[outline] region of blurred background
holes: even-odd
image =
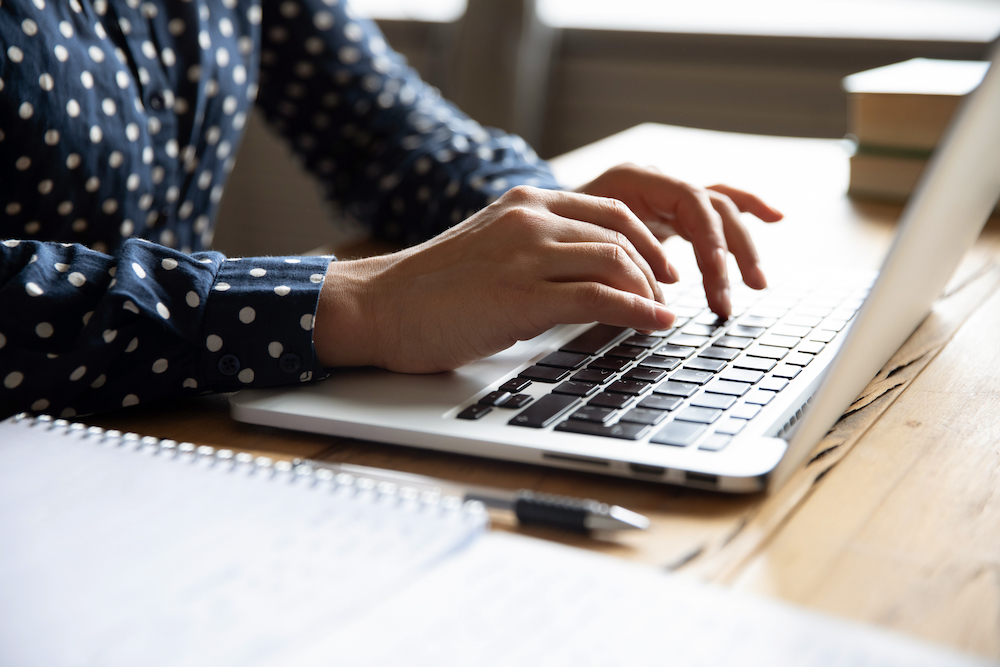
[[[968,60],[983,60],[1000,33],[1000,0],[611,0],[351,0],[356,13],[376,19],[393,48],[405,55],[422,77],[479,122],[522,135],[546,159],[647,121],[700,128],[799,137],[843,137],[847,126],[847,103],[841,80],[848,74],[916,57]],[[251,118],[220,212],[214,247],[230,255],[289,254],[356,238],[357,233],[334,222],[312,179],[291,159],[283,140],[272,135],[260,117]]]

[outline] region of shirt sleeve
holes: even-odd
[[[523,184],[552,189],[559,187],[549,168],[520,137],[483,127],[441,98],[437,90],[423,82],[400,55],[390,50],[374,22],[355,17],[345,3],[322,0],[264,0],[258,103],[271,123],[287,138],[307,169],[318,175],[342,217],[368,228],[380,238],[410,244],[426,239],[474,213],[512,187]]]
[[[312,330],[319,292],[331,257],[268,257],[229,259],[216,251],[188,255],[138,239],[130,239],[113,257],[76,244],[9,240],[0,243],[0,311],[6,314],[0,325],[0,418],[25,411],[70,417],[130,406],[179,395],[275,385],[326,377],[313,351]]]

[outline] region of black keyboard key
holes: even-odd
[[[748,338],[757,338],[765,333],[766,329],[762,327],[753,327],[742,325],[736,325],[728,330],[726,335]]]
[[[690,323],[681,330],[682,333],[697,336],[704,336],[708,337],[713,336],[718,327],[716,327],[709,325],[694,323]]]
[[[697,358],[690,359],[684,362],[684,369],[706,371],[713,373],[717,372],[725,368],[727,364],[725,361],[707,359],[696,357]]]
[[[680,360],[675,358],[655,356],[649,356],[639,363],[639,367],[657,369],[666,371],[670,371],[677,367],[680,363]]]
[[[642,335],[636,334],[623,341],[623,345],[639,347],[649,349],[657,347],[664,341],[659,337]]]
[[[671,345],[696,348],[700,347],[709,341],[708,337],[692,335],[681,333],[677,333],[669,338],[668,341]]]
[[[655,355],[659,356],[672,357],[682,359],[689,357],[695,351],[690,347],[668,344],[656,350]]]
[[[790,380],[795,378],[801,371],[801,368],[797,366],[792,366],[785,364],[783,364],[772,372],[772,376]]]
[[[506,402],[498,406],[498,407],[506,409],[519,409],[530,403],[533,399],[533,397],[527,394],[515,394],[509,398]]]
[[[706,392],[726,395],[731,396],[743,396],[752,386],[741,382],[733,382],[720,379],[706,387]]]
[[[732,436],[737,434],[746,424],[746,420],[729,417],[715,426],[715,433]]]
[[[643,355],[647,351],[643,348],[634,346],[618,345],[605,353],[604,358],[612,357],[613,358],[620,358],[630,360],[634,360]]]
[[[765,376],[762,372],[736,368],[732,368],[720,374],[719,379],[727,381],[753,384],[760,381]]]
[[[561,414],[580,403],[580,398],[564,394],[550,394],[540,398],[534,403],[513,418],[508,423],[512,425],[536,428],[543,428],[554,422]]]
[[[581,334],[560,348],[561,351],[593,355],[597,353],[626,331],[626,328],[601,324],[597,324]]]
[[[680,370],[673,374],[670,379],[679,382],[692,383],[700,385],[704,384],[713,379],[714,374],[706,371],[688,370]]]
[[[759,389],[755,389],[747,395],[745,399],[746,403],[760,405],[766,405],[773,399],[776,394],[775,392],[767,391]]]
[[[708,428],[704,425],[688,422],[671,421],[650,439],[651,443],[685,447],[694,443]]]
[[[531,381],[525,378],[518,377],[508,380],[499,387],[500,390],[515,393],[522,391],[531,385]]]
[[[729,408],[735,404],[736,400],[733,396],[715,393],[704,393],[690,400],[690,406],[724,410]]]
[[[503,390],[496,390],[482,397],[479,401],[479,405],[492,406],[496,406],[510,399],[511,393]]]
[[[668,413],[660,410],[646,409],[641,407],[637,407],[624,414],[621,418],[619,422],[626,422],[649,425],[651,426],[658,424],[666,418]]]
[[[563,369],[535,365],[526,369],[519,374],[519,377],[545,383],[557,383],[569,376],[570,371]]]
[[[766,372],[774,368],[777,362],[769,359],[748,356],[736,360],[732,365],[736,368]]]
[[[598,423],[570,419],[558,425],[555,430],[582,434],[616,438],[628,440],[637,440],[645,435],[650,427],[644,424],[628,423],[619,423],[609,426]]]
[[[814,359],[813,355],[802,353],[794,352],[785,357],[784,361],[786,365],[805,367]]]
[[[616,375],[614,370],[589,368],[588,369],[578,372],[572,376],[573,381],[586,382],[596,384],[602,384],[608,381]]]
[[[775,377],[770,377],[760,382],[759,388],[765,390],[779,392],[788,384],[788,380]]]
[[[691,383],[672,381],[673,380],[660,383],[655,389],[653,393],[684,397],[689,397],[699,390],[699,385]]]
[[[744,403],[736,407],[729,413],[732,418],[747,420],[751,419],[756,416],[760,409],[760,407],[756,405]]]
[[[570,380],[560,384],[551,391],[556,394],[564,394],[581,397],[586,397],[598,391],[600,385],[589,383]]]
[[[699,324],[706,325],[712,328],[713,331],[723,327],[729,322],[729,320],[721,318],[714,313],[708,312],[710,313],[705,313],[695,318],[694,322]]]
[[[710,346],[698,354],[699,357],[713,359],[728,361],[731,361],[739,355],[739,350],[714,346]]]
[[[723,414],[722,410],[706,408],[692,407],[687,407],[674,414],[677,420],[706,424],[710,424],[714,422]]]
[[[659,395],[653,395],[645,398],[639,402],[638,407],[649,409],[667,411],[671,411],[677,408],[683,403],[683,399],[675,396]]]
[[[612,416],[617,412],[612,408],[589,405],[585,405],[570,415],[570,419],[574,419],[600,423],[605,423],[610,420]]]
[[[714,342],[714,346],[739,349],[744,349],[750,345],[753,341],[752,339],[726,335],[721,337]]]
[[[756,357],[777,360],[781,359],[788,354],[788,350],[784,348],[760,345],[758,345],[747,351],[747,355]]]
[[[562,351],[557,351],[548,355],[536,363],[542,366],[548,366],[572,370],[579,368],[585,364],[589,358],[589,355]]]
[[[476,404],[468,407],[458,414],[457,417],[461,419],[474,420],[481,418],[491,411],[491,407],[489,406]]]
[[[825,344],[817,341],[807,341],[801,343],[796,349],[795,351],[814,355],[819,353],[825,348]]]
[[[709,436],[699,445],[698,449],[708,451],[720,451],[726,447],[731,441],[731,436],[717,433],[714,433]]]
[[[629,371],[622,376],[626,380],[649,383],[654,383],[659,381],[666,376],[666,371],[653,368],[645,368],[639,367]]]
[[[618,358],[611,358],[603,357],[597,359],[590,364],[586,369],[596,369],[616,371],[616,372],[628,366],[632,361],[628,359]]]
[[[618,380],[608,386],[606,392],[620,393],[635,396],[641,395],[650,389],[651,385],[647,383],[628,380]]]
[[[635,400],[634,396],[626,394],[605,392],[596,396],[589,401],[587,405],[619,409],[624,408]]]

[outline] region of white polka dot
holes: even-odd
[[[9,58],[12,62],[18,63],[22,62],[24,56],[23,51],[19,48],[15,46],[8,47],[7,53]]]
[[[48,338],[52,336],[54,332],[53,326],[48,322],[41,322],[35,327],[35,331],[37,335],[41,338]]]
[[[275,341],[268,344],[268,352],[271,357],[276,359],[280,357],[284,349],[282,343]]]
[[[250,271],[250,275],[254,277],[262,277],[266,275],[266,270],[262,268],[255,268]]]
[[[279,296],[284,296],[290,293],[290,288],[285,285],[279,285],[274,288],[274,292]]]
[[[200,298],[198,294],[193,291],[189,291],[186,295],[186,303],[192,308],[200,306]]]
[[[228,50],[221,46],[216,52],[216,61],[219,67],[223,68],[229,65],[230,57]]]
[[[311,380],[312,378],[312,371],[307,371],[300,374],[300,378],[299,378],[301,382],[306,382]]]
[[[156,306],[157,313],[164,319],[170,319],[170,313],[167,307],[162,302],[158,302]]]
[[[28,102],[23,102],[20,106],[18,110],[18,115],[23,119],[28,119],[32,117],[34,110],[32,105]]]
[[[129,123],[126,127],[126,135],[129,141],[134,142],[139,139],[140,134],[140,130],[137,124],[133,123]]]
[[[96,144],[101,142],[103,138],[103,132],[100,126],[95,125],[90,128],[89,135],[91,142]]]
[[[0,348],[4,347],[6,343],[6,338],[1,332],[0,334]]]
[[[142,266],[135,262],[133,262],[131,266],[136,275],[141,279],[143,279],[147,276],[146,272]]]
[[[40,222],[36,221],[29,221],[24,227],[25,232],[32,235],[38,232],[41,226]]]
[[[171,48],[167,47],[161,51],[161,60],[166,67],[171,67],[176,64],[176,54]]]
[[[247,15],[248,21],[252,24],[256,25],[260,23],[262,18],[262,11],[260,5],[252,5],[247,11]]]
[[[199,383],[193,378],[186,378],[182,384],[183,388],[197,388]]]
[[[242,323],[246,324],[250,324],[255,320],[256,314],[255,309],[248,306],[241,309],[239,313],[239,318]]]
[[[123,309],[127,310],[135,314],[139,314],[139,309],[137,305],[131,300],[126,300],[123,304]]]
[[[93,45],[88,48],[88,53],[92,60],[97,63],[101,63],[105,60],[105,55],[101,48],[96,45]]]
[[[115,102],[109,98],[105,98],[102,102],[101,106],[104,113],[108,116],[114,116],[116,112],[117,108]]]
[[[16,371],[10,373],[5,377],[4,382],[4,386],[9,389],[13,389],[20,385],[24,377],[23,373]]]
[[[301,262],[301,260],[297,258],[290,258],[283,260],[287,263],[292,264],[297,264]]]
[[[223,344],[223,340],[218,335],[212,334],[207,337],[206,342],[206,346],[209,351],[213,352],[217,352],[222,348]]]
[[[84,274],[77,272],[71,272],[67,278],[68,282],[76,287],[80,287],[84,285],[86,281]]]
[[[248,384],[252,382],[254,378],[254,371],[250,368],[243,368],[239,373],[237,377],[242,383]]]
[[[139,342],[137,337],[134,337],[129,343],[125,350],[126,353],[130,353],[135,351],[137,349]]]
[[[70,267],[70,265],[65,263],[58,262],[54,264],[54,268],[61,273],[65,273]]]
[[[75,369],[69,377],[71,381],[77,381],[81,379],[85,375],[87,370],[86,366],[80,366]]]
[[[31,411],[39,412],[44,410],[49,407],[50,403],[47,399],[42,398],[35,401],[31,406]]]
[[[320,30],[329,30],[334,24],[334,17],[330,12],[324,11],[318,11],[313,16],[313,22],[316,28]]]
[[[310,281],[315,284],[323,282],[324,278],[324,274],[312,274],[310,277]]]
[[[99,189],[100,185],[100,179],[95,176],[91,176],[85,183],[85,189],[89,192],[95,192]]]
[[[101,387],[105,384],[106,380],[106,375],[101,374],[91,383],[90,387],[96,389]]]
[[[57,59],[61,62],[66,62],[69,56],[68,51],[63,45],[59,44],[54,47],[54,53]]]
[[[67,39],[72,38],[74,33],[72,26],[69,22],[64,20],[59,23],[59,29],[61,34]]]
[[[162,373],[166,371],[168,367],[168,360],[164,358],[160,358],[153,363],[152,367],[152,371],[158,374]]]
[[[41,296],[44,292],[40,286],[33,282],[28,282],[25,287],[27,293],[31,296]]]
[[[215,290],[220,292],[229,290],[231,287],[231,285],[225,282],[221,282],[214,286]]]
[[[54,87],[54,80],[52,76],[47,73],[42,73],[39,78],[39,84],[42,89],[46,91],[51,91]]]
[[[117,334],[117,330],[110,329],[106,330],[102,333],[102,337],[106,343],[111,343],[115,338]]]
[[[350,46],[339,48],[338,55],[339,59],[345,64],[353,64],[359,61],[361,57],[361,53],[357,48]]]
[[[80,155],[76,153],[72,153],[67,156],[66,164],[69,169],[74,169],[79,166],[82,160]]]
[[[135,405],[139,403],[139,398],[134,394],[129,394],[123,399],[122,404],[123,407],[129,407]]]
[[[169,258],[164,258],[161,263],[161,266],[166,270],[171,270],[175,269],[178,265],[177,259]]]
[[[114,214],[118,208],[118,202],[114,199],[109,198],[102,203],[102,209],[105,214],[110,215]]]
[[[314,316],[311,314],[304,314],[300,319],[300,325],[304,330],[309,331],[313,329],[314,320]]]
[[[86,326],[87,326],[93,314],[93,311],[89,311],[82,316],[82,321],[85,327]]]
[[[82,218],[74,221],[71,225],[72,230],[75,232],[82,232],[86,230],[88,226],[87,220]],[[95,247],[96,249],[96,242]]]
[[[15,165],[16,168],[21,171],[26,171],[31,165],[31,159],[27,156],[22,156],[16,160]]]

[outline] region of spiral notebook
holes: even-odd
[[[337,665],[691,665],[739,664],[781,666],[880,665],[933,666],[986,664],[944,649],[772,601],[742,595],[603,556],[509,534],[485,532],[489,522],[481,506],[354,478],[185,443],[181,444],[43,418],[13,418],[0,423],[0,666],[38,667],[295,667]]]

